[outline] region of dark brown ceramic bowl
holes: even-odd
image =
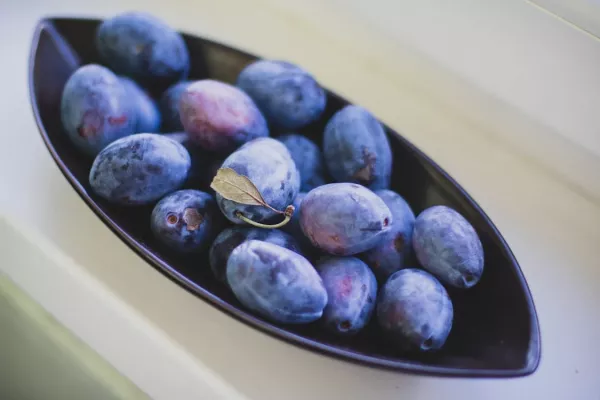
[[[541,350],[539,326],[533,300],[519,265],[501,235],[486,215],[469,195],[433,161],[399,134],[386,127],[394,153],[393,189],[403,195],[417,213],[430,206],[443,203],[461,212],[475,227],[482,241],[485,254],[485,269],[482,279],[474,288],[464,291],[449,289],[454,306],[455,318],[452,331],[443,349],[431,354],[397,353],[383,341],[375,323],[353,338],[342,339],[325,334],[317,323],[301,326],[287,326],[275,325],[246,311],[228,290],[212,278],[206,253],[190,259],[165,250],[153,239],[149,227],[150,207],[126,208],[112,205],[95,196],[88,185],[88,173],[92,162],[74,148],[63,131],[60,118],[60,102],[63,86],[70,75],[80,65],[99,61],[94,45],[94,33],[100,21],[87,19],[49,18],[39,22],[32,42],[29,77],[31,100],[35,117],[43,140],[62,172],[80,196],[108,227],[153,267],[196,296],[243,322],[275,337],[306,349],[373,367],[381,367],[407,372],[448,376],[489,377],[517,377],[534,373],[539,363]],[[210,78],[233,82],[241,69],[257,57],[229,47],[190,35],[184,35],[192,60],[191,79]],[[348,102],[328,91],[328,105],[324,119],[302,132],[319,142],[325,120]]]

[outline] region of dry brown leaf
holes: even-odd
[[[210,186],[214,190],[222,196],[227,199],[238,203],[250,205],[259,205],[271,208],[264,200],[260,192],[252,182],[246,176],[240,175],[234,170],[230,168],[220,168],[217,172]]]

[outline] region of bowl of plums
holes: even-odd
[[[399,133],[379,121],[372,112],[333,93],[308,70],[290,61],[264,58],[209,40],[177,31],[158,16],[132,11],[102,19],[48,17],[39,22],[32,41],[29,76],[31,103],[41,136],[60,170],[93,212],[138,255],[179,286],[243,323],[298,347],[365,366],[418,374],[476,377],[519,377],[534,373],[539,363],[541,351],[539,324],[529,287],[510,248],[484,211],[452,177]]]

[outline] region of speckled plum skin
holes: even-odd
[[[415,216],[411,208],[401,195],[388,189],[374,191],[385,203],[392,213],[393,219],[390,230],[385,240],[373,248],[362,254],[361,257],[372,269],[378,279],[382,283],[388,279],[390,275],[404,267],[406,258],[410,254],[412,246],[412,238]]]
[[[300,213],[300,223],[302,230],[314,246],[326,252],[336,255],[351,255],[361,253],[374,247],[384,240],[391,227],[393,220],[391,211],[380,197],[368,189],[360,185],[351,183],[335,183],[321,186],[309,192],[302,202]]]
[[[223,230],[216,238],[210,247],[209,258],[209,262],[214,276],[221,282],[226,283],[226,272],[227,262],[232,251],[243,242],[251,240],[257,240],[271,243],[301,254],[298,244],[294,238],[287,234],[277,229],[266,229],[235,226]]]
[[[239,75],[237,81],[237,86],[246,92],[256,103],[267,119],[270,126],[276,129],[291,130],[298,129],[315,121],[322,115],[326,105],[326,94],[311,74],[299,67],[288,62],[275,60],[258,60],[247,66]]]
[[[262,114],[249,96],[234,86],[221,82],[207,79],[193,82],[182,92],[179,104],[180,118],[185,131],[189,134],[191,139],[206,150],[227,154],[235,150],[244,144],[254,139],[268,136],[269,132],[267,124]]]
[[[336,113],[326,125],[323,140],[323,147],[327,168],[334,179],[339,182],[351,182],[358,183],[373,190],[389,188],[392,166],[392,154],[389,142],[383,127],[375,117],[362,107],[353,105],[348,105]]]
[[[160,111],[163,118],[162,130],[165,132],[171,132],[182,131],[184,130],[179,111],[179,105],[182,95],[192,82],[188,81],[182,81],[171,86],[161,95],[159,103]]]
[[[198,252],[207,248],[215,237],[224,221],[213,196],[201,191],[188,189],[174,192],[161,199],[155,206],[151,215],[151,230],[159,241],[178,252],[185,253]]]
[[[118,74],[128,76],[145,85],[149,83],[164,87],[186,78],[190,67],[190,58],[184,41],[180,34],[175,31],[162,21],[151,15],[141,12],[126,12],[105,20],[99,27],[96,33],[96,46],[103,62]]]
[[[299,191],[300,183],[299,173],[286,147],[277,140],[270,138],[258,138],[246,144],[226,158],[222,165],[223,168],[231,168],[241,175],[248,177],[260,192],[267,204],[276,209],[282,211],[292,203]],[[221,210],[228,219],[237,224],[246,224],[235,215],[238,211],[251,220],[262,223],[270,223],[281,220],[282,216],[268,208],[263,206],[241,204],[224,198],[217,193],[217,201]]]
[[[161,115],[159,111],[157,103],[138,85],[132,80],[126,77],[120,77],[121,82],[125,88],[128,98],[133,102],[136,115],[137,125],[136,123],[135,133],[156,133],[160,131],[161,119]]]
[[[307,192],[326,183],[325,176],[323,156],[321,151],[315,143],[303,135],[295,134],[288,134],[277,137],[288,149],[300,173],[301,183],[301,191]]]
[[[61,118],[63,126],[70,140],[82,151],[90,156],[94,156],[110,143],[118,139],[134,133],[136,122],[136,116],[132,103],[128,98],[124,87],[115,74],[103,66],[90,64],[79,68],[70,76],[63,90],[61,101]]]
[[[433,274],[444,283],[459,288],[466,289],[475,285],[480,279],[483,273],[484,265],[484,257],[482,244],[474,228],[461,214],[446,206],[434,206],[425,210],[416,217],[412,241],[414,250],[418,260],[425,269]]]
[[[377,289],[377,282],[373,273],[364,262],[354,257],[326,257],[317,264],[316,268],[322,279],[328,295],[328,303],[324,311],[322,321],[327,330],[337,335],[354,335],[367,325],[371,318],[376,303]]]
[[[442,348],[451,330],[453,321],[453,305],[445,289],[437,279],[427,272],[411,268],[407,268],[394,273],[383,286],[379,294],[376,313],[379,324],[386,335],[399,349],[409,351],[432,351]]]
[[[272,321],[287,324],[302,324],[312,322],[320,318],[327,303],[327,293],[320,277],[310,262],[300,255],[282,247],[266,242],[251,240],[244,243],[234,249],[227,263],[227,278],[229,285],[237,299],[247,308]]]
[[[113,203],[125,205],[138,205],[152,203],[167,194],[180,188],[187,178],[190,167],[190,157],[186,149],[179,143],[162,135],[149,133],[141,133],[122,138],[112,143],[101,151],[96,157],[91,168],[89,176],[89,183],[96,194]]]

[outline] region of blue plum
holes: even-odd
[[[82,151],[90,156],[94,156],[110,143],[118,139],[134,133],[136,122],[136,115],[133,107],[122,84],[114,73],[102,66],[94,64],[90,64],[78,68],[69,78],[62,92],[61,105],[61,120],[69,139]]]
[[[247,308],[272,321],[288,324],[300,324],[312,322],[320,318],[327,303],[327,293],[320,277],[310,262],[300,255],[294,252],[274,244],[261,241],[251,240],[241,244],[233,250],[227,263],[227,281],[237,299]]]
[[[392,213],[383,200],[370,190],[357,184],[349,183],[335,183],[321,186],[309,192],[304,198],[300,212],[300,223],[302,230],[314,246],[326,252],[336,255],[351,255],[360,253],[375,247],[383,241],[390,230],[393,222]]]
[[[315,143],[306,137],[298,134],[286,134],[278,138],[288,149],[300,173],[301,183],[300,190],[307,192],[326,183],[323,158],[321,151]]]
[[[182,253],[198,252],[207,248],[215,237],[224,221],[213,196],[207,193],[196,190],[187,189],[174,192],[161,199],[155,206],[151,215],[151,230],[157,239],[171,248]]]
[[[326,257],[317,264],[316,268],[322,279],[328,295],[328,303],[324,311],[322,320],[326,329],[337,335],[352,335],[357,333],[369,322],[375,307],[377,291],[377,282],[373,273],[364,262],[354,257]]]
[[[190,60],[188,51],[182,36],[158,18],[143,12],[125,12],[104,21],[99,27],[96,33],[96,46],[103,62],[118,74],[128,76],[145,85],[150,84],[157,86],[164,87],[186,78],[190,67]]]
[[[231,168],[241,175],[248,177],[260,192],[266,203],[277,210],[283,210],[292,203],[299,191],[300,181],[299,173],[286,147],[277,140],[270,138],[258,138],[244,145],[224,160],[222,168]],[[237,224],[245,224],[235,213],[239,212],[247,218],[260,223],[272,223],[282,217],[271,209],[261,206],[242,204],[226,199],[217,193],[217,201],[221,210],[229,220]]]
[[[97,155],[92,165],[89,176],[89,183],[96,194],[113,203],[125,205],[139,205],[151,203],[180,188],[187,178],[191,163],[188,151],[178,142],[162,135],[149,133],[141,133],[122,138],[110,144]]]
[[[322,115],[326,105],[326,94],[312,75],[303,69],[289,62],[274,60],[258,60],[245,67],[238,77],[236,85],[246,92],[256,103],[265,116],[270,126],[276,129],[291,130],[298,129],[315,121]]]
[[[184,130],[179,111],[179,105],[181,97],[184,92],[192,82],[188,81],[182,81],[170,86],[161,96],[159,103],[160,110],[163,118],[162,130],[166,132],[171,132],[182,131]]]
[[[433,206],[423,211],[415,220],[412,242],[414,250],[418,260],[424,268],[433,274],[446,284],[465,289],[472,287],[479,281],[483,273],[484,265],[484,256],[482,244],[474,228],[461,214],[446,206]]]
[[[232,251],[243,242],[251,240],[257,240],[271,243],[301,254],[298,244],[294,238],[287,234],[277,229],[266,229],[235,226],[223,230],[216,238],[210,247],[209,258],[211,269],[215,277],[221,282],[226,283],[226,272],[227,262]]]
[[[207,150],[227,154],[235,150],[244,144],[256,138],[269,136],[269,132],[267,124],[262,114],[249,96],[234,86],[221,82],[207,79],[193,82],[183,91],[179,104],[180,117],[185,131],[190,135],[191,140]]]
[[[408,268],[395,272],[385,284],[379,294],[376,313],[379,324],[386,335],[399,349],[409,351],[432,351],[442,348],[451,330],[453,321],[453,305],[445,289],[435,277],[424,271],[412,268]]]
[[[120,77],[121,82],[125,88],[128,98],[133,102],[136,115],[137,125],[136,123],[135,133],[154,133],[159,132],[161,123],[161,115],[159,111],[158,106],[154,100],[139,86],[132,80],[126,77]]]
[[[364,108],[353,105],[348,105],[336,113],[327,124],[324,131],[323,144],[325,158],[328,169],[333,178],[339,182],[352,182],[361,184],[373,190],[380,189],[385,189],[389,187],[392,168],[392,154],[389,142],[382,125]]]
[[[385,240],[375,247],[362,254],[361,257],[373,270],[380,282],[385,282],[391,274],[403,268],[407,257],[410,253],[415,216],[412,210],[406,201],[398,193],[385,189],[374,192],[382,198],[392,213],[393,219],[390,230]]]

